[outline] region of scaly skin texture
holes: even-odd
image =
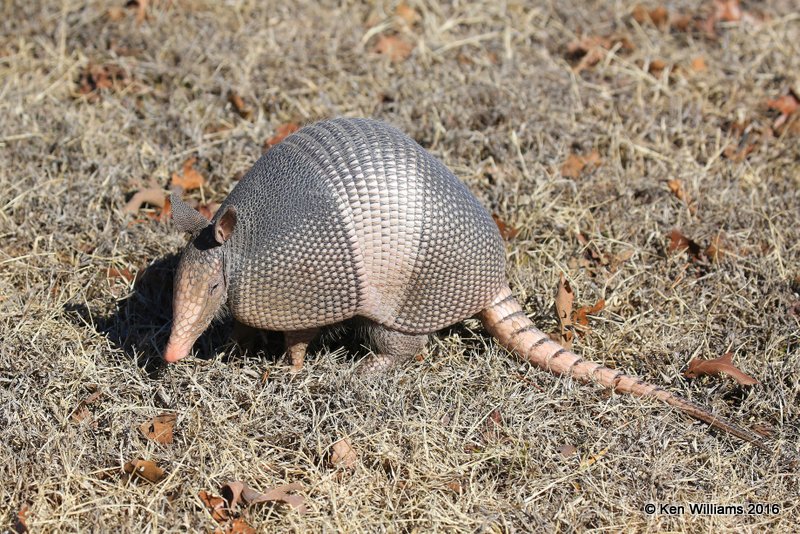
[[[616,392],[625,393],[640,397],[651,396],[679,409],[691,416],[741,439],[765,448],[760,436],[714,415],[709,411],[677,395],[635,377],[583,359],[550,339],[547,335],[537,329],[524,312],[507,286],[497,296],[491,306],[478,315],[484,326],[504,347],[515,353],[523,359],[545,370],[558,375],[565,375],[584,382],[593,381]]]
[[[172,201],[175,224],[192,236],[181,258],[175,282],[173,327],[164,358],[172,363],[189,354],[192,345],[226,301],[235,319],[253,328],[285,331],[288,355],[295,371],[301,369],[306,349],[321,328],[355,317],[363,318],[376,353],[360,366],[361,373],[380,372],[403,362],[423,350],[429,334],[476,314],[499,342],[529,362],[550,371],[586,381],[593,380],[616,391],[656,398],[748,442],[763,446],[760,438],[661,388],[581,358],[557,345],[534,327],[512,295],[505,277],[505,254],[499,231],[487,211],[451,172],[406,135],[383,123],[362,119],[332,119],[307,126],[274,147],[257,162],[226,199],[210,224],[173,194]]]
[[[504,246],[492,218],[464,185],[446,167],[404,134],[384,123],[361,119],[336,119],[310,125],[293,134],[262,157],[232,191],[207,229],[196,229],[202,225],[195,212],[174,196],[172,200],[175,223],[193,236],[181,260],[175,287],[174,326],[167,355],[171,362],[184,356],[222,303],[200,307],[195,304],[205,298],[209,287],[202,276],[185,274],[197,269],[204,273],[220,259],[229,310],[240,323],[261,329],[285,331],[291,359],[298,368],[308,341],[296,335],[356,317],[366,318],[376,330],[375,338],[392,340],[376,348],[390,350],[418,344],[417,339],[472,315],[485,308],[505,282]],[[382,351],[382,356],[365,365],[364,371],[385,368],[399,359]],[[226,213],[233,210],[237,216],[223,238],[218,230]]]

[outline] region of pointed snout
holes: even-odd
[[[189,354],[193,343],[189,341],[189,343],[177,341],[172,338],[171,336],[163,356],[164,360],[169,363],[173,363],[185,357]]]

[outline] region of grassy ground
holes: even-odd
[[[445,162],[518,235],[508,240],[508,277],[530,316],[545,330],[554,331],[553,296],[561,272],[572,282],[580,306],[606,301],[574,346],[579,353],[663,385],[745,425],[773,427],[772,447],[798,452],[800,267],[800,153],[797,122],[778,127],[766,101],[800,89],[800,20],[792,1],[746,2],[744,20],[715,23],[713,34],[635,22],[632,2],[409,2],[419,19],[405,24],[391,2],[224,2],[152,1],[141,23],[134,5],[66,1],[2,3],[0,61],[0,528],[13,528],[20,511],[31,531],[210,531],[218,526],[197,495],[236,479],[262,491],[289,482],[303,482],[308,514],[277,506],[245,507],[241,518],[263,531],[523,531],[532,530],[733,531],[793,528],[798,523],[797,473],[780,465],[776,454],[756,450],[653,402],[613,395],[523,366],[485,336],[474,319],[437,336],[424,360],[367,384],[353,378],[353,343],[323,342],[300,375],[291,375],[275,349],[244,357],[229,341],[229,323],[217,326],[195,346],[199,356],[164,369],[157,360],[169,333],[171,276],[184,238],[168,223],[122,212],[128,196],[151,183],[167,189],[170,176],[192,155],[207,184],[189,196],[202,202],[221,201],[281,124],[341,115],[378,117],[399,126]],[[775,515],[646,515],[647,503],[774,503],[782,509]],[[686,379],[680,374],[692,357],[714,358],[726,352],[761,384],[746,389],[725,378]],[[177,415],[174,444],[160,445],[144,437],[138,427],[161,412]],[[568,54],[568,45],[580,36],[616,36],[594,65]],[[137,458],[156,461],[167,473],[157,485],[122,474],[123,464]],[[596,149],[603,163],[568,179],[559,170],[570,154],[587,154]],[[705,247],[716,242],[722,254],[669,252],[673,227]],[[393,61],[373,50],[381,37],[394,36],[413,45],[409,58]],[[359,455],[351,469],[330,465],[331,444],[347,437]],[[665,4],[671,13],[707,20],[713,5],[676,1]],[[228,99],[233,90],[251,111],[243,119]],[[680,180],[689,203],[673,195],[667,180]],[[108,269],[140,274],[136,284]]]

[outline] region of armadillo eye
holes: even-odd
[[[219,283],[215,283],[209,287],[209,294],[212,295],[214,294],[219,286]]]

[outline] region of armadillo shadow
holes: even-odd
[[[122,350],[129,361],[133,360],[153,377],[164,365],[161,356],[168,340],[172,316],[172,283],[179,259],[179,254],[172,254],[157,260],[138,273],[131,292],[117,302],[114,312],[105,315],[82,304],[73,303],[66,307],[67,315],[76,323],[87,328],[92,328],[109,340],[114,347]],[[239,354],[229,339],[232,328],[232,319],[225,319],[213,324],[195,344],[195,355],[202,359],[210,359],[225,354],[229,358]]]
[[[71,303],[65,306],[66,316],[80,327],[91,328],[108,339],[114,347],[122,350],[128,362],[133,361],[155,379],[166,365],[161,358],[169,337],[172,318],[172,286],[180,255],[172,254],[155,261],[145,269],[138,273],[131,292],[117,302],[113,313],[105,314],[82,303]],[[229,315],[220,320],[215,321],[193,345],[193,357],[205,360],[222,357],[223,361],[250,356],[265,357],[279,362],[284,352],[283,334],[278,332],[263,332],[237,326]],[[324,336],[309,347],[309,355],[312,359],[323,347],[332,352],[341,346],[349,356],[359,358],[367,353],[362,340],[350,327],[333,335]]]

